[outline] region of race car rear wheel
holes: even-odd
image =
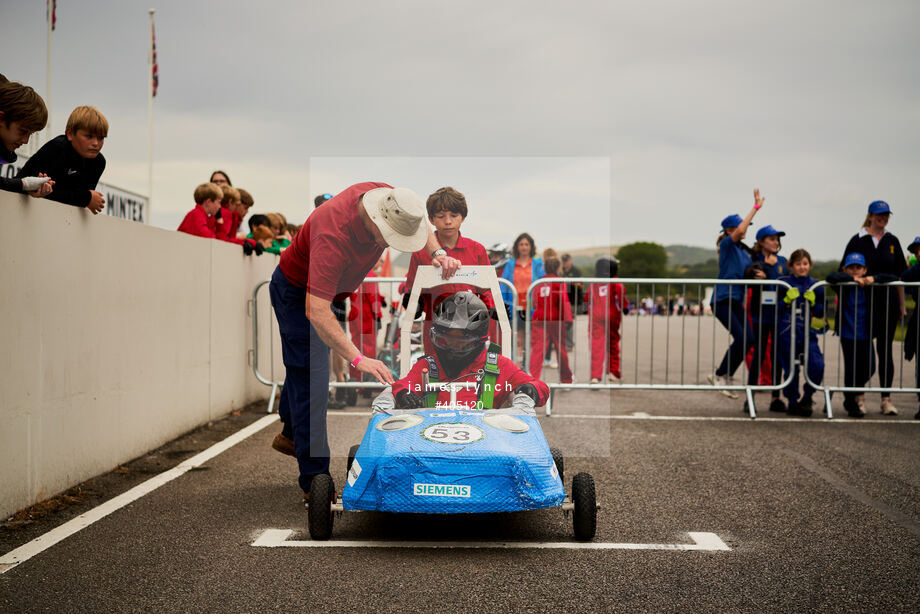
[[[554,447],[550,447],[550,450],[554,463],[559,474],[560,479],[564,484],[564,459],[562,451],[559,449]]]
[[[358,444],[351,446],[348,453],[346,471],[346,480],[348,472],[349,473],[357,452],[359,448]]]
[[[573,519],[573,526],[575,538],[580,541],[588,541],[594,538],[596,531],[597,508],[595,486],[593,478],[590,474],[582,472],[575,475],[572,482],[572,499],[574,504]]]
[[[310,489],[310,498],[308,508],[308,527],[312,540],[327,540],[331,537],[333,525],[333,513],[331,509],[331,505],[335,497],[335,489],[332,477],[326,474],[320,474],[313,478]]]

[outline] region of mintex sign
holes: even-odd
[[[100,182],[95,189],[105,196],[105,204],[104,213],[111,216],[143,223],[149,223],[149,201],[147,197],[113,186]],[[0,175],[11,178],[16,176],[28,159],[28,156],[20,155],[15,163],[0,165]]]
[[[459,497],[469,498],[471,495],[471,488],[467,485],[449,485],[427,484],[415,483],[414,486],[413,494],[417,496],[436,496]]]

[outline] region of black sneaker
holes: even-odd
[[[843,405],[844,409],[846,410],[849,417],[854,418],[864,418],[864,412],[859,406],[855,399],[845,399]]]
[[[787,408],[784,402],[779,398],[772,398],[769,408],[769,411],[778,413],[787,412]]]
[[[327,405],[327,409],[338,410],[345,409],[346,405],[345,401],[334,398],[329,398]]]
[[[804,399],[799,401],[790,402],[787,412],[790,415],[805,417],[810,417],[813,412],[813,402],[809,399]]]

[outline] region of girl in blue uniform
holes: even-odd
[[[728,330],[732,337],[732,341],[714,375],[708,376],[710,383],[717,387],[724,386],[743,361],[747,351],[754,345],[754,333],[744,314],[745,292],[745,285],[716,285],[711,302],[713,314]],[[734,280],[741,280],[752,261],[750,248],[742,242],[747,229],[756,213],[763,205],[764,199],[760,194],[759,189],[754,189],[755,204],[744,219],[735,213],[723,219],[721,225],[723,230],[717,241],[719,260],[719,279]],[[736,393],[721,389],[721,393],[731,398],[738,398]]]
[[[776,318],[777,286],[756,286],[751,287],[751,319],[754,335],[754,351],[749,370],[748,379],[749,385],[758,385],[761,373],[761,367],[765,358],[769,353],[771,374],[770,383],[775,384],[779,381],[780,369],[777,354],[777,322]],[[775,229],[771,224],[758,229],[756,236],[757,242],[752,250],[752,264],[745,277],[756,278],[777,279],[788,274],[786,258],[777,254],[781,249],[781,237],[787,233]],[[769,410],[777,412],[786,412],[786,406],[779,397],[781,392],[774,389]],[[764,277],[757,277],[754,271],[763,271]]]
[[[792,371],[793,377],[783,391],[788,403],[788,414],[807,417],[812,415],[814,386],[822,383],[824,371],[824,358],[818,341],[817,332],[810,325],[811,317],[823,317],[825,304],[823,286],[811,291],[811,287],[818,282],[809,275],[813,263],[810,254],[804,249],[797,249],[791,255],[787,265],[791,274],[778,278],[790,285],[778,307],[778,356],[786,379]],[[793,325],[795,340],[794,359],[804,358],[807,351],[807,378],[803,387],[803,395],[799,397],[799,365],[804,363],[794,361],[789,365]],[[804,308],[807,301],[811,316],[806,321]],[[792,309],[795,305],[795,320],[792,319]]]

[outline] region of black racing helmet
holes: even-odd
[[[436,348],[453,352],[457,354],[466,354],[481,348],[484,341],[488,338],[490,322],[489,310],[481,299],[470,291],[460,291],[446,298],[435,308],[431,333],[431,339]],[[462,331],[462,335],[450,331]]]
[[[618,275],[618,266],[619,264],[617,259],[611,256],[605,256],[597,259],[595,266],[595,276],[599,278],[610,278]]]

